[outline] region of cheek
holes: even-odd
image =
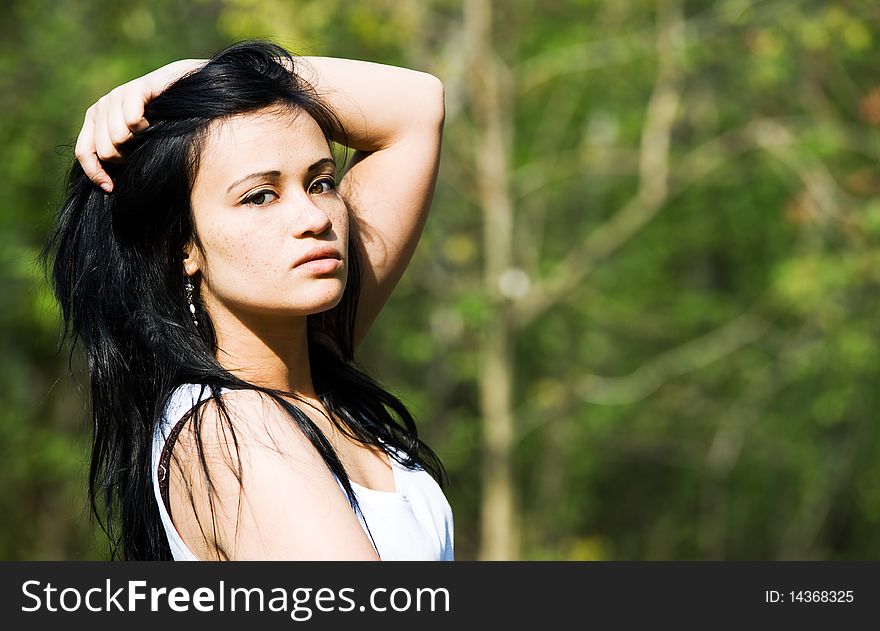
[[[341,207],[335,215],[333,219],[333,229],[337,236],[343,243],[347,245],[349,236],[349,231],[351,227],[351,220],[348,209],[342,202]]]
[[[243,282],[257,275],[265,275],[269,264],[279,251],[280,244],[272,242],[269,232],[239,225],[234,226],[218,226],[205,231],[202,241],[204,249],[205,272],[216,281],[234,282],[236,278]]]

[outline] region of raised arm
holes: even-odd
[[[361,341],[402,276],[413,255],[426,221],[433,195],[438,169],[444,113],[443,86],[439,79],[429,74],[401,68],[366,62],[329,58],[306,57],[297,60],[309,70],[298,69],[306,79],[315,85],[340,118],[348,135],[348,146],[356,150],[350,168],[340,184],[340,190],[356,217],[361,228],[366,257],[364,278],[355,329],[355,344]]]
[[[348,170],[338,188],[359,222],[365,253],[364,276],[354,333],[356,345],[360,343],[402,276],[411,259],[423,230],[433,195],[438,166],[444,117],[443,86],[437,78],[427,73],[369,62],[320,57],[298,57],[295,71],[315,87],[323,99],[336,113],[345,129],[347,145],[355,151]],[[117,88],[89,108],[76,148],[76,155],[89,177],[109,192],[113,183],[98,160],[120,160],[119,147],[149,123],[143,119],[145,105],[175,79],[205,63],[201,60],[183,60],[166,66]]]

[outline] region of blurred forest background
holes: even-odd
[[[880,559],[880,185],[880,3],[864,0],[357,0],[92,0],[6,0],[0,17],[0,559],[96,559],[107,550],[88,517],[85,483],[88,440],[82,367],[59,348],[58,312],[34,260],[50,225],[85,109],[111,88],[177,58],[206,57],[232,41],[255,37],[269,38],[298,53],[350,57],[413,67],[437,74],[446,84],[447,114],[443,161],[434,209],[415,260],[362,348],[362,363],[408,404],[450,473],[458,559]]]

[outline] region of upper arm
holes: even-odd
[[[419,112],[401,112],[400,116],[410,120],[408,124],[402,124],[397,137],[387,139],[380,149],[368,152],[356,151],[349,169],[340,183],[340,191],[352,212],[360,230],[364,253],[364,274],[354,333],[356,346],[360,342],[388,299],[412,258],[426,222],[432,199],[438,170],[444,113],[442,82],[426,73],[422,78],[425,102]]]
[[[192,419],[175,444],[169,484],[169,493],[175,527],[191,550],[201,559],[217,559],[221,548],[229,560],[379,560],[377,555],[335,478],[315,448],[277,405],[257,393],[241,391],[225,396],[238,443],[237,452],[230,432],[213,404],[206,406],[200,428],[205,464],[200,463]]]

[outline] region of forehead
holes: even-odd
[[[232,181],[252,172],[275,170],[295,172],[298,168],[303,170],[322,157],[330,157],[330,148],[323,132],[315,120],[304,110],[285,107],[275,107],[255,112],[239,115],[212,123],[207,131],[201,150],[194,191],[205,185],[221,184],[225,181]]]

